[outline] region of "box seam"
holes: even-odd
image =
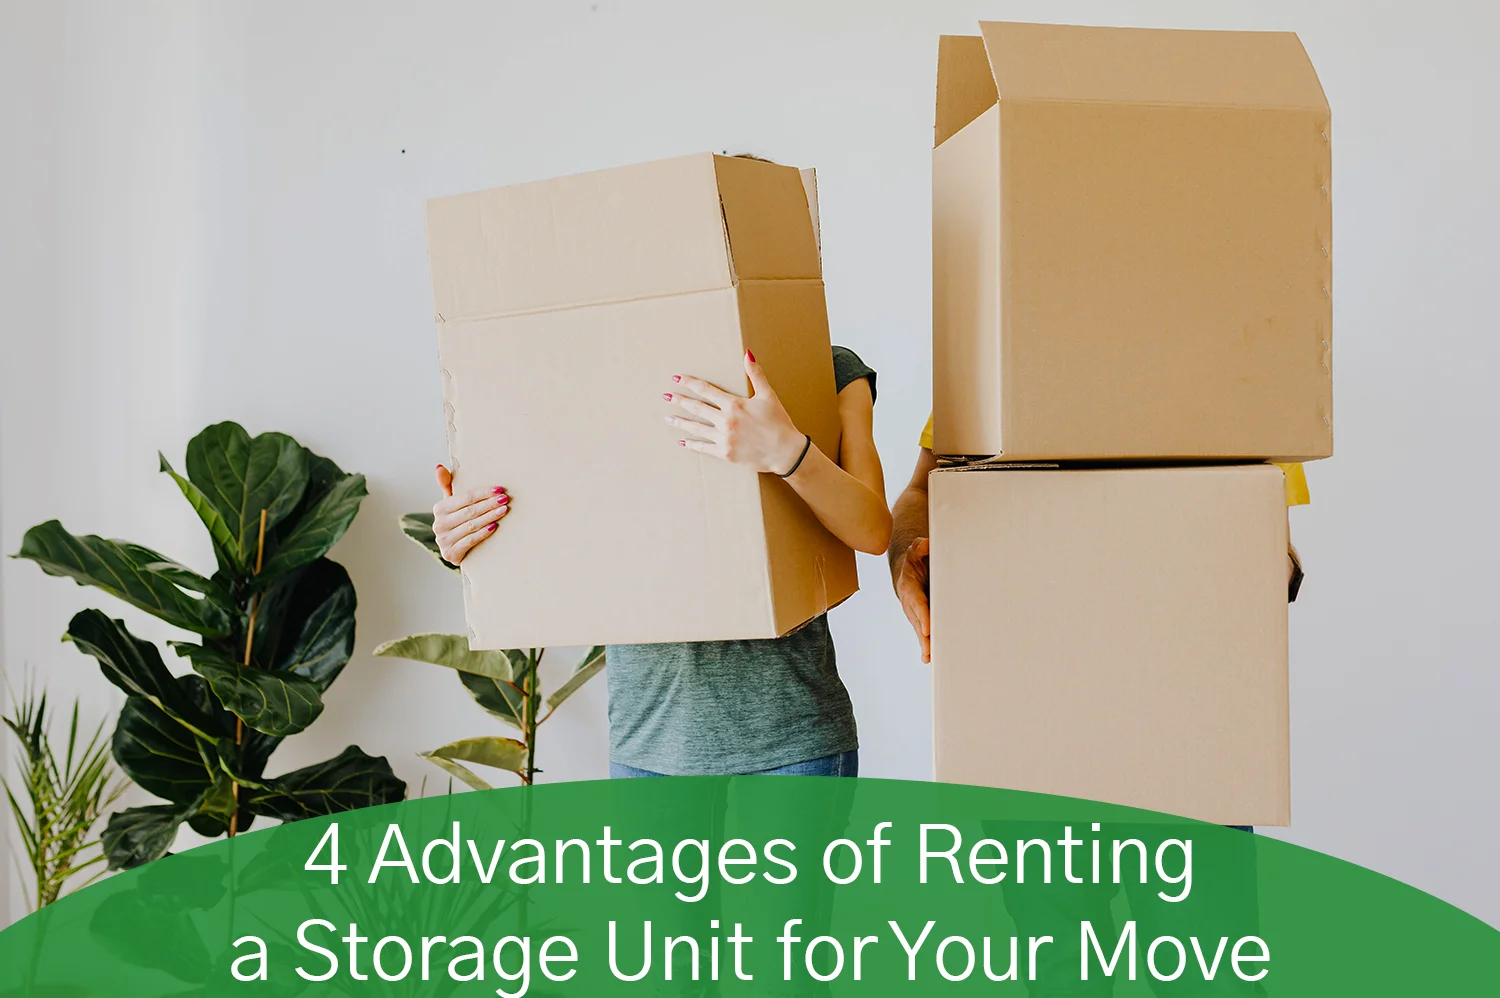
[[[531,309],[500,311],[458,316],[449,318],[437,313],[434,321],[439,325],[450,325],[570,311],[586,308],[605,307],[644,301],[650,301],[732,290],[742,284],[763,283],[786,283],[823,284],[822,278],[748,278],[737,279],[730,284],[681,291],[548,306]]]

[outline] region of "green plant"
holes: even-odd
[[[281,433],[250,434],[232,421],[210,426],[188,443],[184,478],[160,455],[160,470],[171,476],[210,534],[218,569],[208,578],[143,546],[91,535],[74,536],[55,519],[29,529],[16,556],[34,561],[47,573],[99,588],[199,638],[167,643],[190,663],[194,673],[174,677],[154,644],[132,636],[124,623],[92,608],[74,615],[63,638],[95,658],[106,678],[128,694],[112,740],[113,757],[127,776],[170,803],[127,809],[111,816],[101,839],[111,869],[135,867],[165,854],[183,821],[203,836],[235,835],[260,816],[293,820],[402,799],[406,789],[384,760],[351,746],[332,759],[272,778],[264,775],[269,758],[284,738],[308,728],[323,710],[323,695],[348,661],[354,645],[356,597],[346,570],[325,556],[351,524],[367,491],[363,475],[350,474]]]
[[[80,741],[78,702],[74,703],[65,750],[60,755],[52,741],[46,693],[39,694],[29,681],[21,698],[13,695],[13,713],[0,719],[21,742],[19,789],[0,775],[36,889],[30,901],[36,911],[60,898],[67,882],[104,860],[102,853],[89,854],[100,844],[90,834],[105,812],[123,792],[127,784],[115,777],[101,723],[86,742]],[[88,878],[81,887],[104,873],[102,869]]]
[[[517,773],[523,785],[530,785],[538,770],[535,765],[538,728],[551,717],[556,708],[605,667],[605,647],[593,646],[562,685],[544,699],[538,672],[545,648],[471,651],[466,636],[450,634],[419,634],[387,642],[376,648],[374,655],[420,661],[453,669],[468,692],[486,711],[517,730],[519,738],[488,736],[461,739],[421,755],[474,789],[491,789],[490,784],[466,766],[465,762]],[[447,569],[458,569],[442,559],[433,533],[433,517],[429,512],[404,515],[399,523],[404,534],[434,555]]]

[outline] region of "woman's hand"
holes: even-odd
[[[508,514],[510,498],[503,487],[483,488],[454,497],[452,490],[452,475],[446,467],[440,464],[436,468],[437,481],[445,497],[433,506],[435,538],[442,556],[450,564],[459,565],[468,553],[497,529],[499,519]]]
[[[794,424],[748,349],[744,356],[744,368],[754,391],[752,398],[741,398],[700,379],[685,375],[675,375],[672,380],[698,399],[675,393],[663,393],[663,399],[679,408],[684,415],[665,416],[667,422],[682,432],[681,446],[762,472],[784,474],[793,468],[807,444],[807,438]]]

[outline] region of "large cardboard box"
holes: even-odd
[[[481,648],[761,638],[783,635],[857,591],[853,553],[824,529],[786,482],[680,448],[661,397],[674,373],[694,374],[740,395],[751,394],[741,359],[751,349],[796,423],[828,454],[837,454],[840,433],[817,240],[802,176],[795,168],[705,154],[429,200],[427,225],[454,490],[501,484],[514,496],[513,510],[462,565],[471,646]]]
[[[1112,802],[1227,824],[1286,825],[1290,812],[1287,647],[1288,540],[1283,473],[1273,465],[1085,470],[940,470],[930,475],[932,648],[936,778],[942,781],[1012,788]]]
[[[937,453],[1031,459],[1249,458],[1306,461],[1332,454],[1331,340],[1332,336],[1329,107],[1304,48],[1292,33],[1181,31],[984,22],[981,37],[946,36],[940,41],[933,174],[934,440]]]

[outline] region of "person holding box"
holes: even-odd
[[[858,739],[851,701],[839,676],[826,616],[819,616],[789,635],[775,639],[608,646],[611,776],[778,774],[856,776]],[[676,445],[785,479],[828,530],[853,549],[876,555],[886,552],[892,524],[872,428],[876,373],[849,349],[834,346],[833,361],[841,435],[837,453],[825,454],[794,424],[752,354],[746,351],[743,365],[754,394],[745,399],[688,374],[675,375],[663,395],[667,422],[681,433]],[[443,558],[456,565],[497,530],[513,499],[503,487],[487,487],[454,496],[450,471],[439,464],[436,478],[445,495],[434,507],[434,533]],[[684,575],[683,585],[713,585],[713,565],[701,565]]]
[[[1148,893],[1113,884],[1007,882],[1003,888],[1004,906],[1020,933],[1035,938],[1053,936],[1059,943],[1044,949],[1036,979],[1028,985],[1031,995],[1110,995],[1114,983],[1100,973],[1086,983],[1062,984],[1075,978],[1085,952],[1076,927],[1086,922],[1110,939],[1116,938],[1111,904],[1122,889],[1130,899],[1131,915],[1146,936],[1258,931],[1256,837],[1203,833],[1198,826],[1144,823],[1117,827],[1117,833],[1152,844],[1172,840],[1194,840],[1198,865],[1210,871],[1217,890],[1212,896],[1181,905],[1160,903]],[[919,641],[923,662],[931,662],[931,609],[929,583],[929,475],[939,467],[933,448],[931,418],[920,438],[920,452],[910,481],[893,506],[893,533],[889,559],[894,590]],[[988,820],[981,823],[985,835],[999,841],[1047,840],[1063,829],[1059,823]],[[1287,506],[1305,504],[1310,500],[1301,464],[1284,464]],[[1194,994],[1259,994],[1254,986],[1223,975]],[[1288,601],[1295,600],[1303,575],[1295,549],[1288,547]],[[1227,825],[1232,831],[1254,832],[1250,825]],[[1152,981],[1153,993],[1169,993]]]

